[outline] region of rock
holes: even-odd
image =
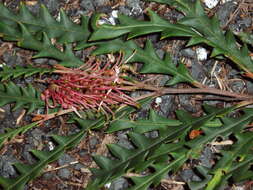
[[[13,55],[8,52],[6,52],[3,54],[3,58],[4,62],[8,65],[6,66],[13,67],[18,65],[22,65],[22,63],[23,61],[21,57],[17,55]]]
[[[50,13],[57,12],[55,11],[59,10],[59,5],[60,7],[59,0],[40,0],[39,2],[45,5],[48,9]]]
[[[125,15],[129,16],[131,14],[131,10],[128,8],[124,6],[120,6],[119,9],[119,13]]]
[[[181,50],[181,55],[186,57],[189,58],[194,58],[192,59],[196,58],[196,52],[191,48],[188,48]]]
[[[217,12],[218,19],[220,20],[222,26],[224,26],[227,22],[230,16],[231,12],[233,12],[236,8],[236,3],[235,5],[233,1],[229,1],[227,2],[220,7]]]
[[[29,144],[31,144],[35,146],[36,147],[37,147],[42,143],[42,139],[44,135],[45,135],[43,131],[37,128],[35,128],[35,129],[29,132],[28,138]]]
[[[136,16],[140,15],[143,11],[140,4],[140,0],[127,0],[126,3],[126,4],[130,9],[131,10],[130,15]]]
[[[174,111],[174,106],[175,108],[173,101],[174,103],[173,98],[173,96],[169,95],[163,95],[165,96],[161,96],[162,101],[158,108],[157,109],[157,113],[162,116],[164,117],[168,117],[170,114],[170,113]]]
[[[186,169],[182,171],[180,175],[183,180],[187,182],[194,181],[201,181],[201,179],[196,175],[195,174],[193,171],[194,170],[188,169]]]
[[[67,154],[64,154],[59,158],[58,162],[59,166],[65,165],[70,163],[76,160]]]
[[[200,109],[195,106],[192,106],[191,101],[190,103],[191,99],[191,96],[187,95],[178,95],[180,104],[185,110],[192,113],[197,112],[198,109]]]
[[[29,144],[25,144],[23,147],[22,156],[29,164],[37,163],[35,162],[37,161],[30,151],[34,149],[34,146]]]
[[[17,162],[17,160],[11,157],[4,155],[2,156],[0,156],[0,176],[5,177],[7,178],[16,176],[17,174],[16,170],[15,170],[13,165],[11,165]]]
[[[66,179],[70,178],[71,174],[72,175],[69,169],[65,168],[61,168],[63,169],[59,169],[59,171],[57,173],[59,176],[60,177],[64,179]]]
[[[33,59],[33,61],[37,64],[45,64],[49,61],[48,60],[47,58],[36,58],[38,59]]]
[[[113,182],[111,184],[109,189],[112,190],[123,190],[127,188],[128,188],[128,182],[127,180],[123,178],[118,178],[120,179],[117,179]]]
[[[99,142],[98,138],[96,136],[92,136],[89,140],[89,144],[91,149],[97,148],[96,147],[96,146]]]
[[[95,1],[91,0],[82,0],[80,4],[80,6],[86,10],[91,11],[95,11],[95,8],[93,2]]]
[[[93,1],[95,6],[95,7],[104,6],[110,2],[110,0],[95,0]]]
[[[212,167],[212,163],[213,155],[211,149],[209,147],[205,147],[204,150],[203,150],[201,155],[199,159],[201,161],[201,165],[206,167],[210,168]]]
[[[85,166],[79,163],[78,163],[74,165],[74,169],[77,170],[81,170],[83,168],[87,168]]]
[[[192,77],[198,81],[203,81],[205,77],[205,72],[203,67],[204,66],[200,64],[196,61],[192,61],[191,69],[191,73]]]
[[[118,142],[117,144],[128,149],[134,149],[134,147],[130,141],[129,140],[127,134],[128,131],[119,131],[118,133],[117,131]]]
[[[44,173],[42,177],[46,180],[49,180],[53,178],[54,176],[55,175],[51,172],[47,172],[45,173]]]

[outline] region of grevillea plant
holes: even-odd
[[[100,14],[94,14],[91,20],[83,16],[81,24],[74,24],[61,9],[60,13],[60,22],[55,20],[43,5],[40,9],[39,15],[35,16],[21,3],[18,13],[13,13],[0,3],[0,35],[3,40],[16,42],[19,47],[37,51],[33,58],[47,57],[59,61],[53,66],[42,66],[12,67],[4,66],[0,72],[1,83],[0,88],[0,106],[12,103],[14,109],[26,108],[29,114],[33,112],[33,122],[27,125],[5,130],[0,136],[0,148],[18,135],[25,133],[32,128],[40,126],[47,120],[66,114],[70,118],[69,122],[80,127],[79,131],[69,136],[63,136],[53,135],[52,139],[56,142],[57,146],[53,151],[46,151],[32,150],[32,154],[38,159],[32,166],[21,163],[14,164],[19,174],[14,178],[5,178],[0,176],[0,186],[9,190],[23,190],[26,184],[40,175],[48,164],[58,159],[65,151],[75,147],[84,138],[87,131],[96,130],[107,127],[107,134],[123,130],[128,130],[128,136],[134,148],[128,149],[117,144],[107,144],[110,156],[96,155],[92,156],[98,167],[90,169],[92,176],[88,185],[82,188],[89,190],[99,190],[122,176],[130,181],[128,190],[145,190],[159,185],[169,172],[172,176],[177,173],[190,161],[199,159],[206,145],[214,147],[218,137],[221,142],[228,140],[234,140],[215,157],[215,163],[208,167],[198,164],[195,168],[200,181],[185,182],[185,186],[191,189],[206,189],[210,190],[223,188],[234,183],[253,179],[252,165],[253,161],[253,136],[251,128],[253,119],[253,109],[241,108],[253,103],[253,95],[220,90],[203,85],[192,76],[185,65],[181,62],[173,63],[171,57],[167,52],[163,59],[157,55],[151,41],[147,40],[144,47],[140,46],[133,38],[153,33],[160,32],[162,39],[172,37],[184,37],[189,38],[188,46],[205,43],[213,48],[211,57],[224,59],[229,58],[246,77],[253,78],[253,64],[247,44],[252,45],[252,35],[244,33],[234,34],[230,31],[222,31],[217,17],[208,18],[199,0],[192,1],[184,0],[147,0],[172,6],[185,15],[178,23],[171,23],[152,11],[148,9],[149,21],[137,20],[120,14],[118,25],[99,25]],[[138,119],[133,119],[137,108],[149,104],[153,97],[161,96],[165,94],[213,94],[218,99],[235,102],[234,106],[226,108],[220,108],[204,105],[204,113],[198,117],[194,117],[189,113],[177,109],[175,118],[167,118],[161,116],[151,109],[148,118]],[[94,46],[93,55],[110,54],[118,61],[111,61],[103,62],[96,58],[92,57],[86,61],[77,57],[73,51],[73,45],[76,51]],[[43,79],[35,80],[46,85],[45,89],[41,92],[30,84],[26,87],[20,86],[10,80],[20,77],[34,77],[39,74]],[[156,74],[169,75],[170,79],[164,86],[150,85],[149,81],[139,81],[137,76],[143,74]],[[131,91],[144,90],[151,93],[137,98],[130,97]],[[142,63],[140,70],[130,70],[128,63]],[[173,84],[186,83],[194,88],[173,88]],[[146,133],[156,131],[158,135],[154,138],[148,138]],[[35,114],[35,110],[45,108],[44,114]],[[86,117],[89,110],[94,116]],[[241,39],[239,47],[236,35]],[[234,112],[238,113],[236,117],[232,116]]]
[[[101,109],[106,112],[107,111],[113,113],[110,107],[122,103],[129,105],[136,106],[137,104],[132,98],[126,95],[123,91],[126,90],[123,85],[127,82],[120,75],[120,67],[119,63],[115,63],[112,67],[110,62],[104,66],[101,65],[101,62],[98,61],[93,64],[90,62],[85,65],[85,69],[77,68],[79,69],[70,69],[59,65],[55,66],[59,69],[53,72],[61,74],[61,76],[57,79],[48,79],[49,87],[42,94],[42,98],[46,103],[47,107],[54,108],[59,104],[64,109],[70,108],[79,109]],[[53,101],[53,105],[48,104],[50,99],[54,100]]]

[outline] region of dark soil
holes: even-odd
[[[86,184],[90,177],[88,170],[91,166],[95,166],[92,160],[91,155],[98,152],[106,154],[104,142],[119,142],[119,144],[129,148],[132,146],[127,139],[125,132],[121,132],[111,135],[106,135],[98,131],[87,135],[78,146],[62,155],[59,160],[52,163],[45,169],[41,176],[37,178],[27,185],[25,189],[42,190],[75,190],[80,189]],[[116,10],[120,13],[134,17],[138,19],[144,19],[144,14],[147,7],[157,11],[161,16],[174,22],[181,18],[182,14],[169,7],[159,5],[155,3],[148,3],[141,0],[37,0],[33,1],[25,1],[30,10],[36,15],[42,2],[56,18],[60,8],[63,8],[66,12],[74,21],[78,21],[81,14],[90,15],[95,12],[105,13],[111,16],[112,11]],[[219,88],[219,85],[210,72],[213,68],[216,74],[235,92],[247,91],[252,92],[252,84],[240,78],[238,71],[227,64],[220,62],[214,68],[215,60],[209,60],[199,61],[196,54],[196,48],[185,48],[186,41],[176,39],[159,41],[159,35],[155,34],[148,36],[154,44],[158,55],[162,57],[166,51],[172,53],[175,62],[183,57],[187,60],[187,65],[193,76],[193,77],[209,86]],[[0,151],[0,176],[7,177],[14,177],[18,175],[12,164],[18,161],[31,164],[36,161],[29,151],[33,149],[46,150],[51,150],[55,146],[50,137],[51,134],[69,135],[77,130],[75,126],[66,124],[67,117],[60,117],[44,123],[41,127],[35,128],[7,143]],[[202,115],[202,101],[196,101],[196,96],[184,95],[175,96],[173,95],[165,95],[160,99],[156,99],[148,106],[142,109],[137,113],[137,117],[142,118],[147,117],[148,109],[151,107],[157,111],[160,115],[167,117],[174,117],[174,111],[178,109],[184,109],[196,116]],[[246,6],[240,9],[236,15],[233,14],[238,7],[233,0],[219,5],[215,8],[207,11],[209,15],[217,14],[222,26],[228,27],[234,31],[252,31],[253,27],[252,19],[253,15],[252,8]],[[32,52],[18,48],[12,43],[4,42],[0,42],[0,65],[4,64],[11,66],[33,64],[54,64],[55,60],[43,59],[31,60]],[[11,105],[7,105],[0,108],[5,111],[0,113],[0,133],[3,133],[5,128],[15,128],[17,119],[22,114],[23,110],[11,111]],[[181,181],[186,181],[199,180],[192,170],[194,163],[190,163],[176,176],[172,178]],[[206,147],[199,161],[206,167],[212,167],[214,156],[211,149]],[[121,190],[127,188],[129,183],[126,179],[121,178],[110,185],[110,190]],[[0,0],[8,7],[14,11],[17,11],[20,0]],[[30,83],[35,84],[34,77],[29,77],[25,79],[17,79],[13,80],[17,85],[24,86]],[[163,184],[155,189],[159,190],[174,189],[187,189],[187,187],[182,185],[173,185]],[[90,55],[90,50],[75,52],[80,58],[85,59]],[[217,106],[228,106],[230,103],[223,103],[219,101],[208,101],[208,103]],[[20,124],[28,124],[31,120],[31,115],[24,116]],[[158,80],[161,86],[168,78],[161,75]],[[143,79],[149,79],[150,74],[139,77]],[[158,135],[154,132],[146,135],[152,137]],[[36,86],[42,90],[45,88],[42,84]],[[243,189],[243,185],[235,184],[236,187]],[[132,96],[139,96],[136,91]],[[141,44],[144,38],[138,39]],[[38,109],[38,113],[44,111]],[[239,80],[229,80],[233,78]],[[168,180],[172,177],[168,175]]]

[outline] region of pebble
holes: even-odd
[[[217,14],[218,18],[220,21],[222,26],[225,25],[230,17],[230,14],[236,9],[236,5],[232,2],[228,2],[224,4],[218,9]]]
[[[184,181],[188,182],[191,181],[201,181],[201,179],[196,175],[195,174],[193,171],[194,170],[188,169],[186,169],[182,171],[180,175]]]
[[[15,177],[13,176],[17,175],[16,170],[15,170],[13,165],[11,165],[17,162],[17,160],[8,156],[4,155],[0,157],[0,176],[8,178],[9,177]]]
[[[91,149],[97,148],[96,147],[96,146],[99,142],[98,138],[96,136],[92,136],[89,140],[89,144]]]
[[[205,61],[207,58],[207,54],[208,54],[206,49],[202,47],[198,47],[196,50],[197,59],[200,61]]]
[[[128,188],[128,182],[127,180],[123,178],[118,178],[120,179],[117,179],[110,184],[110,190],[123,190],[127,188]]]
[[[60,177],[64,179],[66,179],[70,178],[70,177],[72,174],[69,169],[65,168],[61,168],[63,169],[59,169],[59,171],[57,173],[59,176]]]
[[[80,6],[86,10],[91,11],[95,11],[95,6],[94,8],[93,0],[82,0],[80,4]]]
[[[210,9],[214,8],[215,7],[216,7],[219,2],[219,0],[203,0],[204,4]]]
[[[62,155],[58,160],[59,167],[60,166],[65,165],[70,163],[76,160],[70,156],[69,155],[65,153],[65,154]]]

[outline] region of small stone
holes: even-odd
[[[185,48],[187,49],[183,49],[181,52],[182,56],[184,56],[190,58],[195,58],[196,56],[196,52],[191,48]]]
[[[96,7],[103,6],[109,3],[111,1],[109,0],[94,0],[94,4]]]
[[[156,105],[159,106],[162,102],[162,98],[161,97],[157,97],[155,100]]]
[[[59,170],[58,173],[59,177],[60,177],[64,179],[68,179],[71,175],[71,171],[70,173],[69,169],[65,168],[63,168]]]
[[[15,169],[14,168],[13,163],[17,162],[17,160],[9,157],[5,155],[0,157],[0,176],[8,178],[11,177],[15,176],[17,174]]]
[[[130,9],[131,10],[130,15],[136,15],[134,16],[140,15],[143,11],[140,5],[140,1],[138,0],[127,0],[126,3],[126,4]]]
[[[80,4],[80,6],[84,8],[86,10],[91,11],[95,11],[95,8],[92,2],[94,1],[91,0],[82,0]]]
[[[89,141],[90,147],[91,148],[93,149],[97,147],[96,146],[99,142],[98,138],[96,136],[92,136]]]
[[[206,6],[210,9],[214,8],[215,7],[216,7],[219,2],[219,0],[205,0],[203,1]]]
[[[59,166],[65,165],[70,163],[76,160],[67,154],[64,154],[59,158],[58,162]]]
[[[128,188],[128,184],[127,180],[123,178],[118,178],[120,179],[117,179],[111,183],[110,188],[110,190],[123,190],[127,188]]]
[[[206,49],[201,47],[200,47],[196,49],[197,58],[199,61],[203,61],[207,59],[207,54],[208,54]]]
[[[30,151],[34,149],[34,147],[29,144],[25,144],[23,149],[22,156],[29,164],[32,164],[36,162],[36,159],[35,158]]]
[[[201,179],[197,176],[195,174],[193,171],[193,170],[190,169],[186,169],[182,171],[180,175],[184,181],[188,182],[193,180],[194,178],[194,181],[200,181]]]
[[[48,62],[48,59],[46,58],[36,58],[38,59],[34,59],[34,62],[37,64],[44,64]]]
[[[43,178],[47,180],[52,179],[54,176],[54,174],[50,172],[45,172],[47,173],[43,174]]]
[[[80,169],[85,168],[85,166],[79,163],[78,163],[74,165],[74,169],[77,170],[82,170]]]

